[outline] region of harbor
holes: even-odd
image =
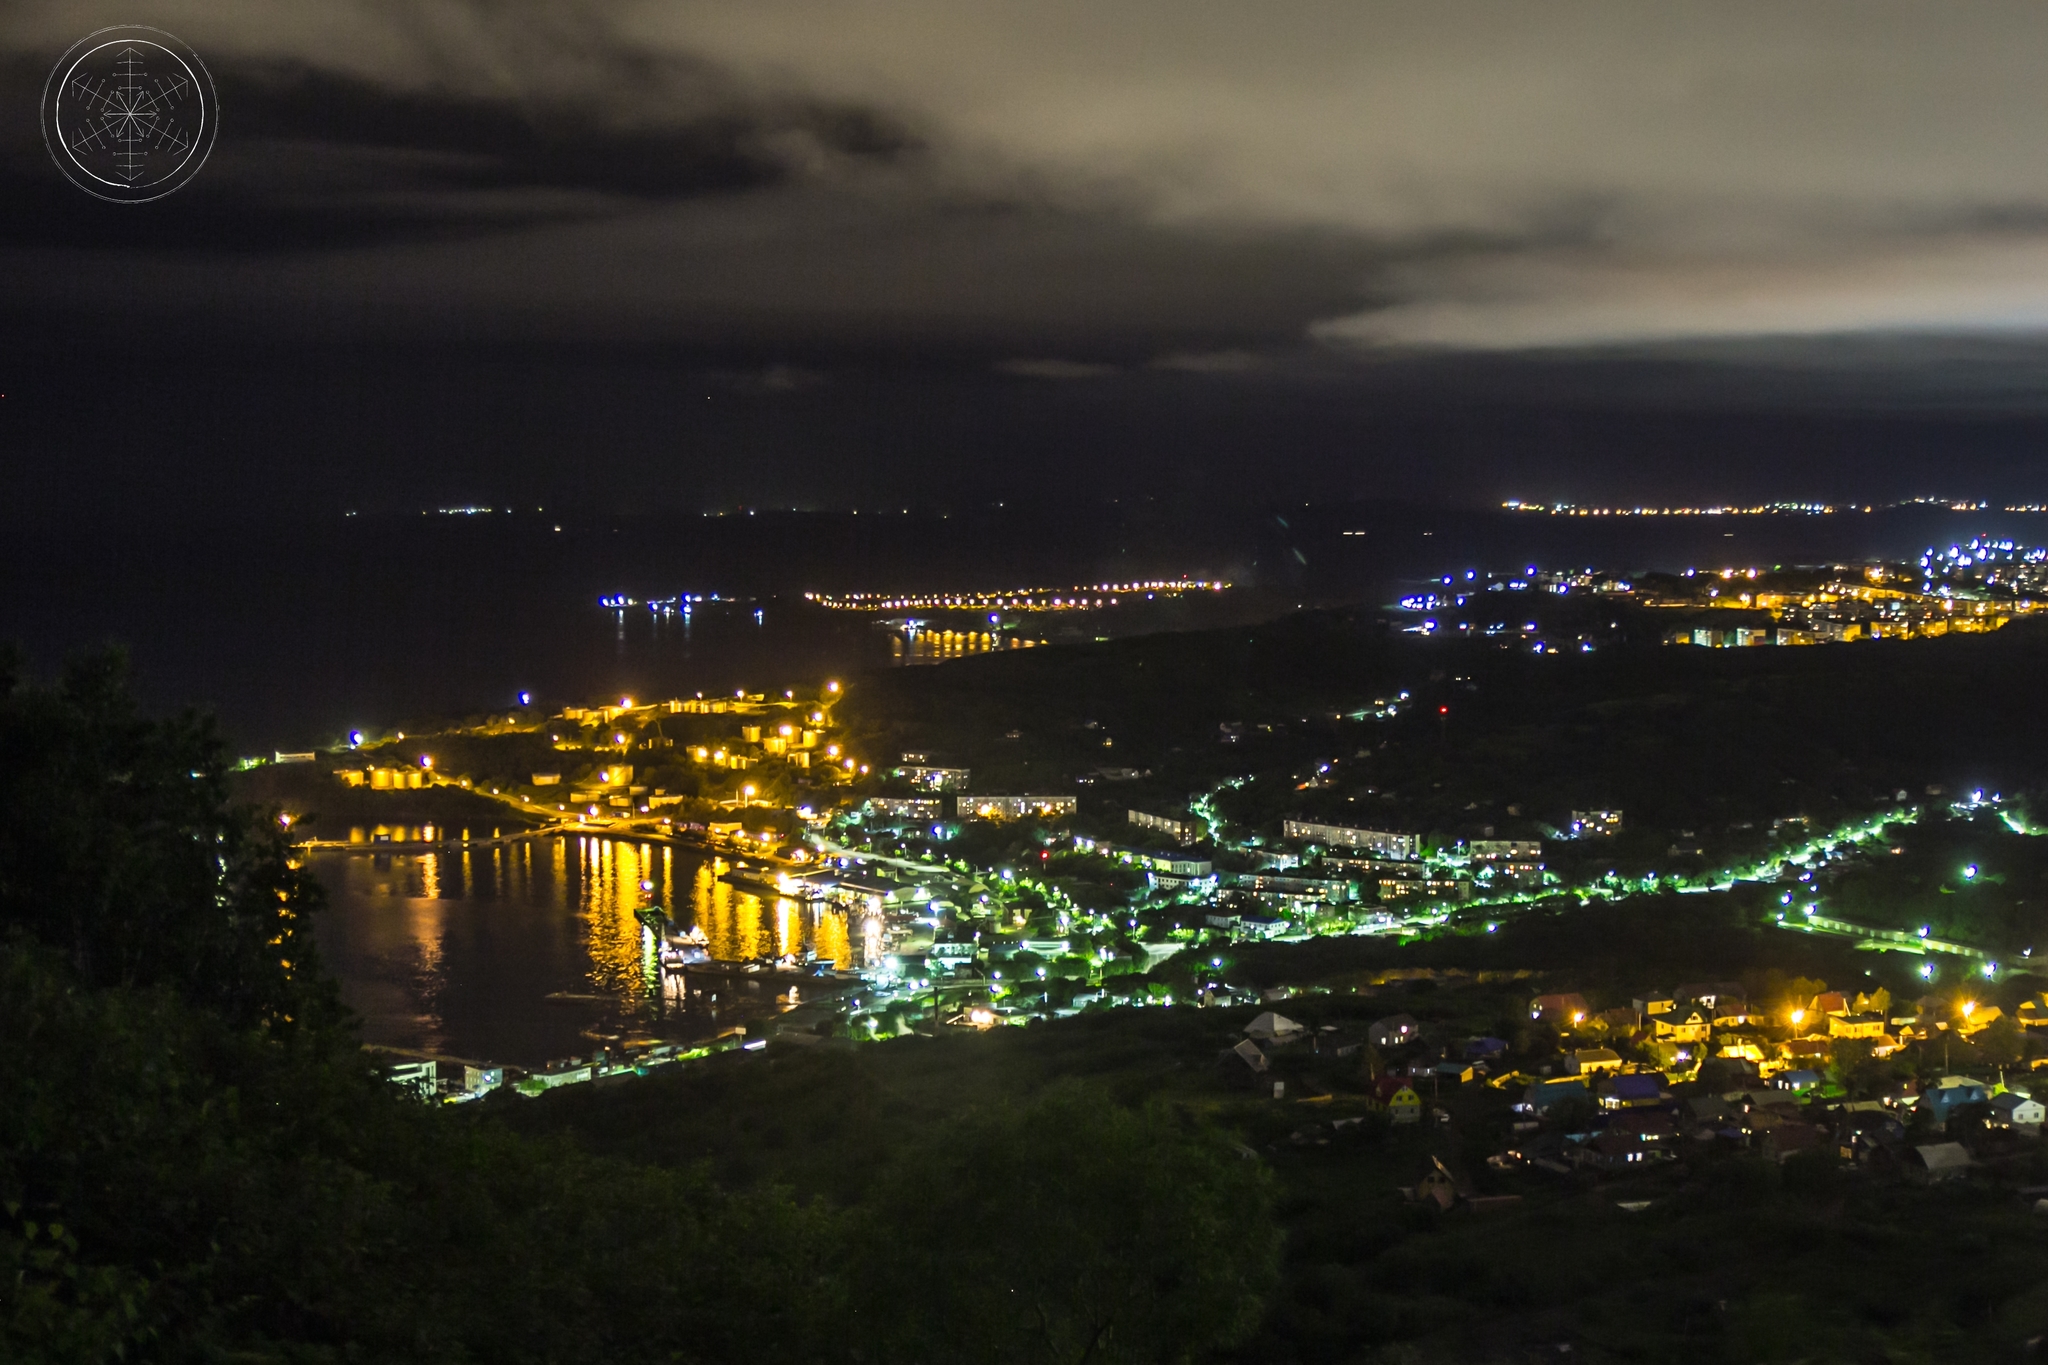
[[[323,957],[361,1021],[364,1044],[404,1060],[437,1063],[448,1094],[465,1094],[464,1068],[497,1067],[507,1083],[589,1069],[592,1080],[763,1039],[775,1030],[808,1027],[809,1006],[860,989],[860,972],[910,930],[902,915],[826,900],[814,875],[799,895],[780,894],[773,879],[788,873],[761,858],[730,859],[681,834],[625,838],[548,828],[500,838],[307,848],[306,860],[329,890],[318,933]]]

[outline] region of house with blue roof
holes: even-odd
[[[1990,1086],[1963,1076],[1947,1076],[1923,1092],[1915,1106],[1916,1112],[1926,1114],[1938,1124],[1946,1125],[1954,1111],[1962,1106],[1987,1102],[1991,1097]]]
[[[1664,1099],[1664,1076],[1655,1072],[1638,1073],[1615,1075],[1601,1083],[1598,1103],[1603,1109],[1614,1110],[1658,1106]]]

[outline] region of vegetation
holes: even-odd
[[[957,1112],[921,1142],[883,1153],[880,1182],[857,1198],[797,1197],[771,1170],[721,1180],[679,1145],[648,1161],[505,1122],[526,1102],[509,1097],[471,1113],[420,1106],[383,1082],[359,1050],[307,933],[320,898],[268,820],[230,806],[223,748],[202,719],[146,720],[134,712],[117,659],[86,661],[52,689],[26,685],[11,661],[0,668],[0,1094],[0,1358],[37,1362],[178,1361],[1172,1360],[1237,1337],[1254,1323],[1276,1246],[1262,1179],[1207,1128],[1089,1091]]]

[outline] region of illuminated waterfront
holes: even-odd
[[[878,948],[879,926],[836,908],[758,894],[720,879],[710,855],[657,843],[573,836],[405,854],[316,853],[308,861],[329,892],[318,935],[327,966],[340,980],[345,998],[361,1017],[365,1042],[524,1065],[584,1051],[613,1036],[706,1037],[789,1004],[788,991],[728,980],[661,981],[652,938],[634,912],[653,903],[676,908],[679,924],[699,926],[720,961],[812,952],[822,961],[861,966]]]

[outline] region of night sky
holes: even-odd
[[[1651,500],[1961,496],[2048,502],[2048,9],[2021,4],[1217,4],[1191,0],[869,0],[193,3],[15,3],[0,16],[0,523],[327,516],[469,502],[652,512],[734,506],[841,508],[1059,496]],[[77,37],[115,21],[163,26],[209,63],[225,110],[219,146],[191,186],[154,205],[104,205],[66,184],[43,149],[36,106],[50,65]]]

